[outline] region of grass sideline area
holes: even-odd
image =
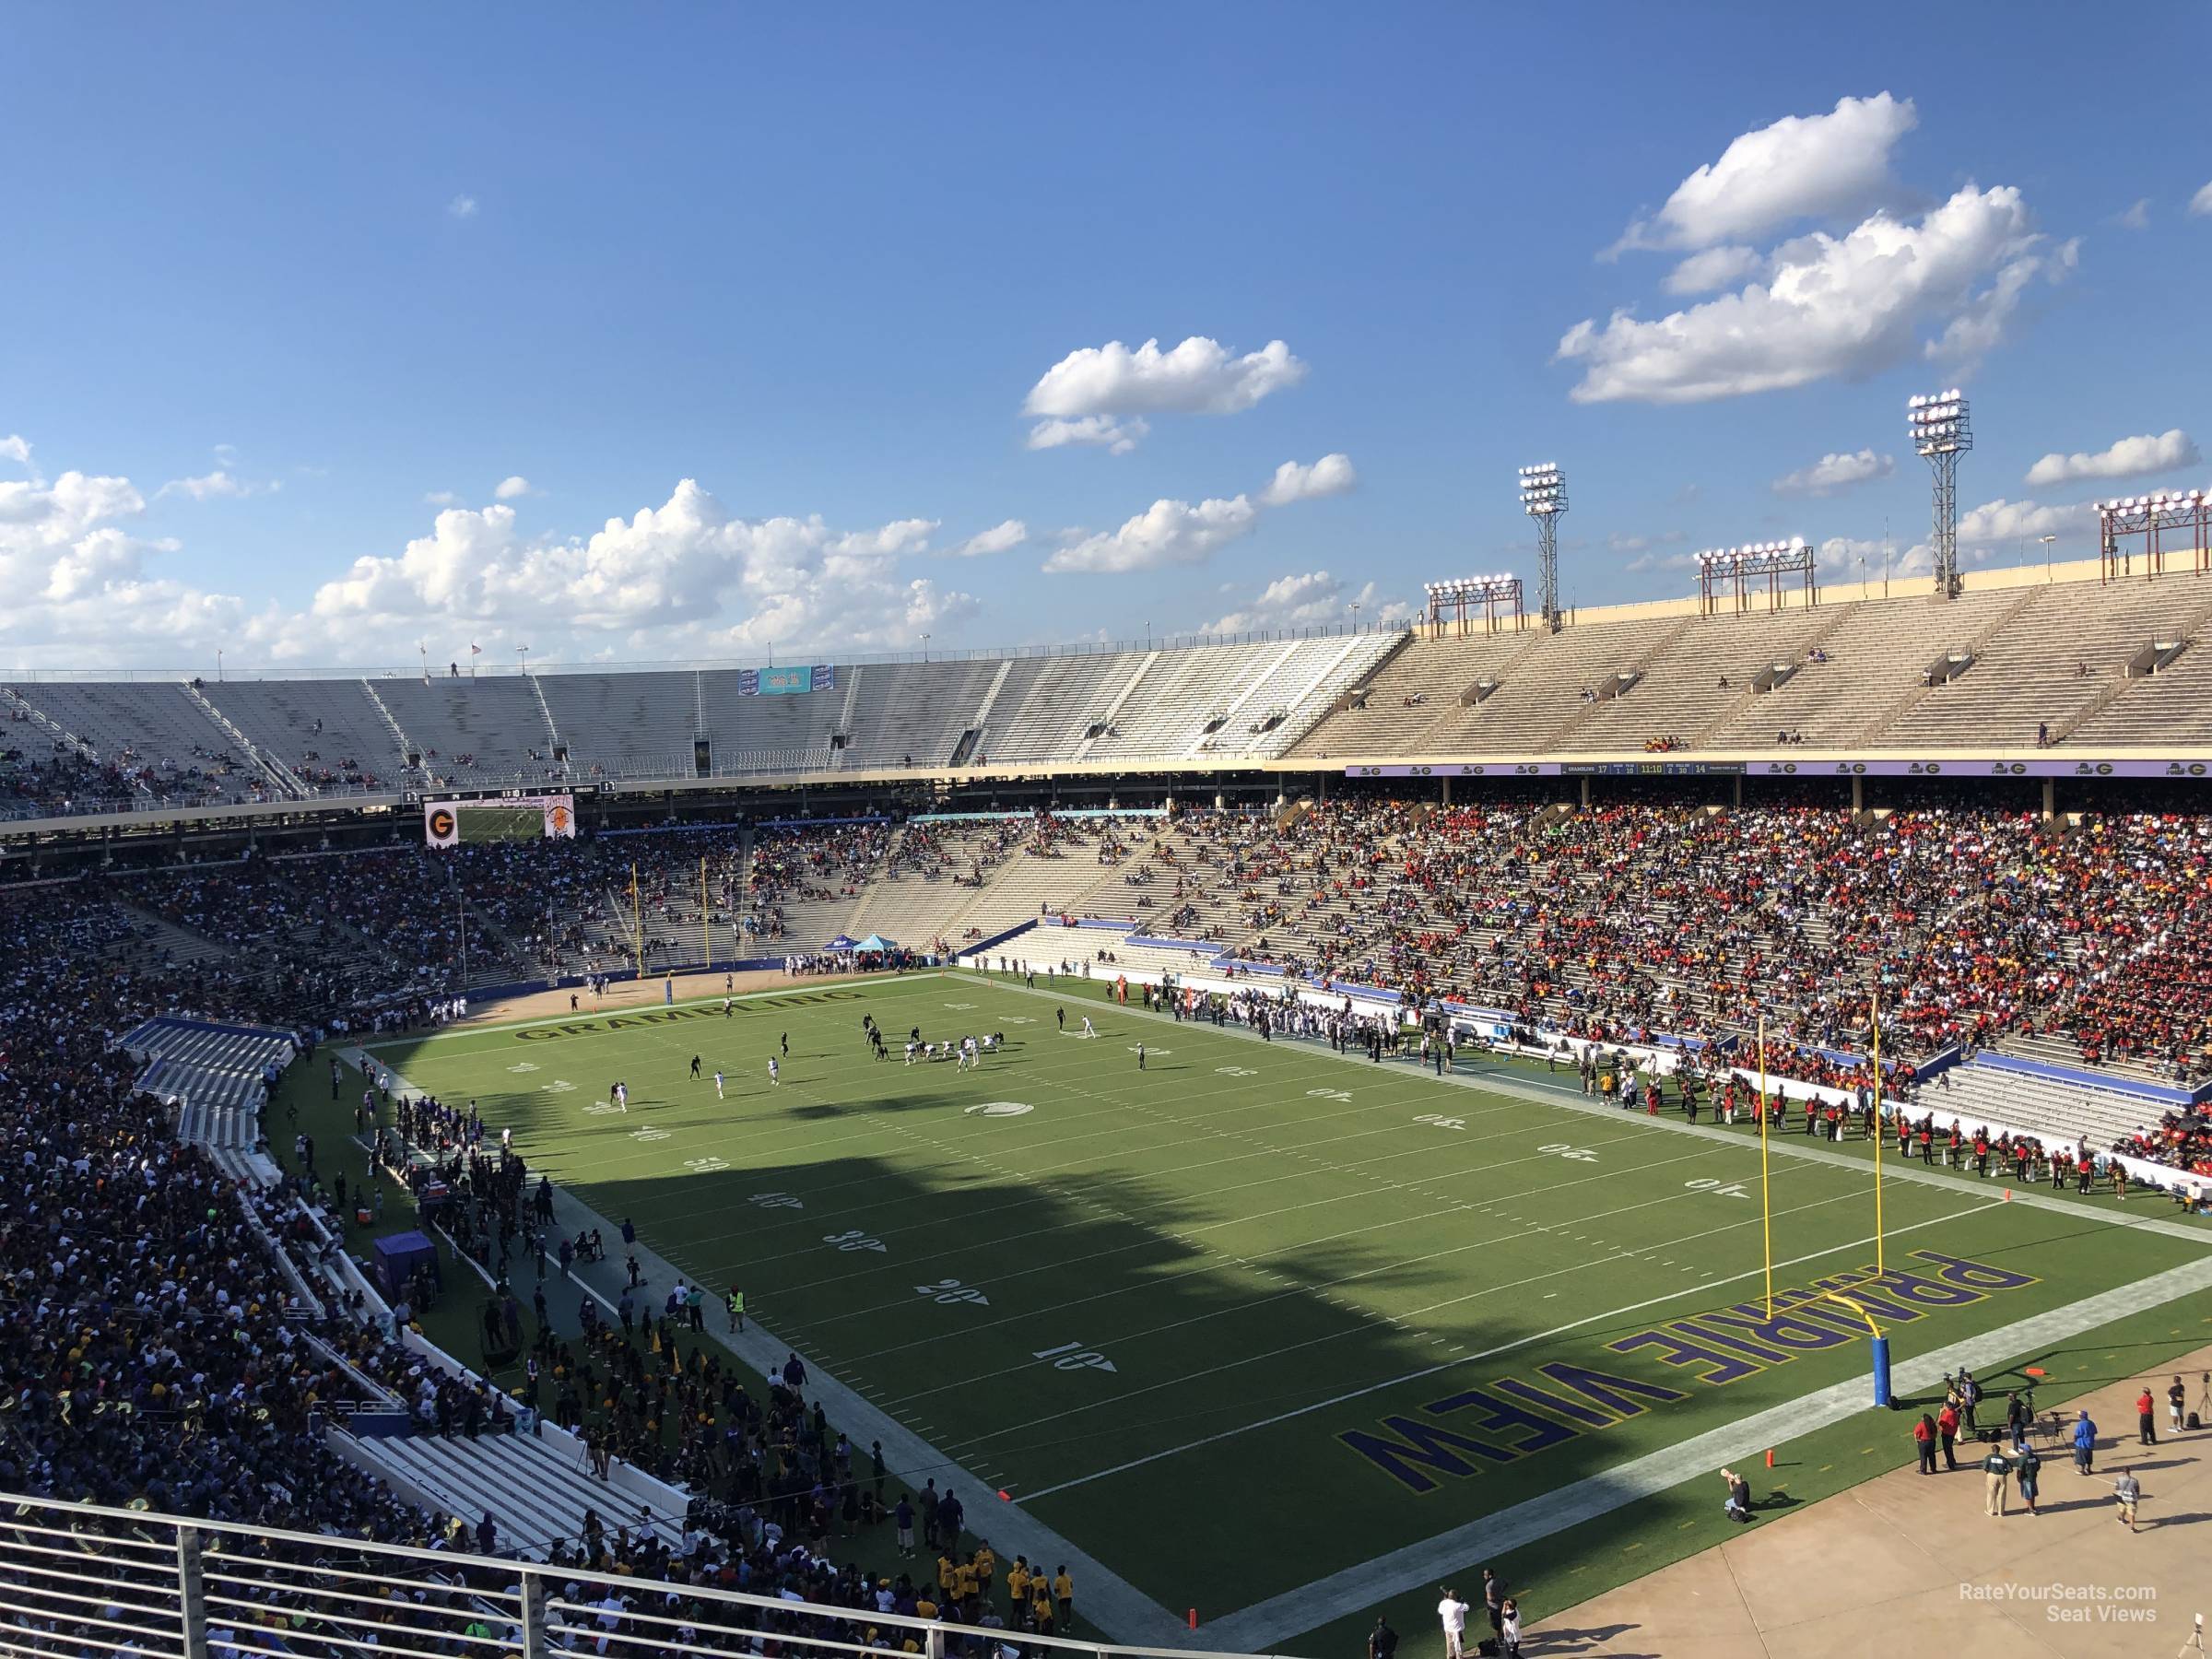
[[[1608,1119],[1425,1074],[1111,1006],[1099,981],[1045,995],[971,976],[925,974],[720,1001],[485,1026],[371,1045],[407,1081],[512,1126],[531,1162],[714,1290],[738,1281],[761,1324],[1160,1601],[1211,1618],[1867,1371],[1865,1330],[1829,1301],[1764,1317],[1756,1136],[1714,1141],[1625,1112]],[[2204,1244],[2003,1198],[1993,1182],[1890,1182],[1887,1282],[1874,1292],[1900,1360],[2201,1257]],[[1723,1526],[1709,1476],[1557,1535],[1501,1563],[1535,1618],[1715,1541]],[[1849,1284],[1874,1262],[1871,1191],[1864,1170],[1780,1154],[1771,1159],[1777,1293]],[[1909,1418],[1865,1415],[1793,1441],[1754,1488],[1780,1506],[1807,1501],[1904,1461]],[[2143,1312],[2044,1355],[2044,1406],[2131,1362],[2197,1346],[2207,1324],[2180,1304]],[[860,1037],[864,1011],[895,1038],[1005,1031],[1008,1048],[976,1070],[869,1059]],[[1430,1593],[1392,1611],[1414,1652],[1432,1628]],[[1338,1652],[1372,1616],[1359,1613],[1289,1646]],[[615,1080],[629,1085],[628,1114],[607,1105]]]

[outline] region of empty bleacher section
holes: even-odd
[[[554,742],[531,679],[518,675],[473,679],[451,677],[429,679],[397,677],[375,681],[374,692],[419,753],[421,769],[429,781],[453,787],[497,786],[529,778],[547,779],[563,775],[553,760]]]
[[[857,687],[840,764],[859,769],[947,765],[1001,665],[995,660],[867,665],[843,670]]]
[[[827,770],[833,762],[831,741],[847,690],[841,680],[827,688],[789,694],[755,694],[743,691],[740,670],[704,670],[698,675],[701,731],[710,741],[712,771],[724,776]]]
[[[614,676],[580,673],[540,675],[538,686],[568,747],[571,767],[578,776],[618,778],[632,776],[687,776],[692,772],[691,741],[699,733],[700,693],[698,674],[679,671],[644,671]]]
[[[399,787],[404,760],[394,735],[361,681],[357,679],[204,682],[198,689],[244,736],[316,791],[359,792],[393,791]]]
[[[160,1017],[144,1022],[120,1039],[119,1046],[143,1065],[136,1086],[171,1104],[176,1112],[178,1139],[206,1147],[220,1167],[242,1174],[259,1138],[259,1113],[272,1068],[278,1072],[297,1055],[296,1038],[289,1030]]]
[[[587,1513],[612,1524],[635,1526],[641,1507],[589,1472],[578,1443],[569,1435],[543,1438],[515,1432],[459,1438],[432,1434],[357,1435],[334,1426],[325,1436],[332,1450],[401,1490],[421,1494],[417,1500],[451,1513],[494,1519],[501,1549],[532,1559],[544,1559],[552,1545],[582,1536]],[[672,1491],[658,1506],[648,1506],[656,1527],[665,1527],[671,1538],[681,1535],[681,1496]]]
[[[104,684],[35,682],[0,688],[8,719],[6,746],[52,753],[57,747],[94,761],[113,779],[114,794],[145,801],[232,804],[268,797],[270,780],[248,754],[238,753],[227,735],[177,684],[130,681]]]
[[[2189,609],[2212,602],[2212,581],[2171,575],[2158,582],[2108,587],[2071,584],[2028,589],[2028,602],[1980,643],[1972,668],[1954,681],[1936,686],[1889,725],[1887,736],[1906,746],[1942,742],[2016,747],[2035,745],[2039,724],[2060,730],[2123,677],[2131,655],[2153,642],[2162,626],[2179,622]]]

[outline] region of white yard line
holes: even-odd
[[[1264,1653],[1288,1639],[1418,1588],[1447,1581],[1479,1557],[1499,1558],[1570,1528],[1869,1409],[1869,1382],[1857,1377],[1665,1448],[1264,1600],[1205,1627],[1206,1641],[1218,1650]],[[1994,1373],[2019,1356],[2164,1302],[2212,1289],[2212,1255],[2126,1287],[2092,1296],[1895,1364],[1892,1382],[1900,1393],[1923,1393],[1956,1366]]]
[[[2045,1196],[2033,1186],[1994,1181],[1990,1184],[2010,1186],[2012,1202],[2109,1225],[2141,1229],[2212,1248],[2212,1230],[2100,1206],[2077,1204]],[[1619,1107],[1531,1086],[1508,1076],[1448,1074],[1435,1081],[1618,1122],[1628,1114]],[[1770,1135],[1769,1150],[1777,1155],[1828,1164],[1855,1171],[1871,1183],[1872,1163],[1868,1157],[1795,1144],[1802,1136]],[[1758,1143],[1731,1131],[1663,1116],[1638,1119],[1643,1126],[1665,1133],[1695,1136],[1716,1144],[1756,1150]],[[1952,1192],[1971,1191],[1963,1181],[1912,1168],[1905,1160],[1884,1154],[1884,1180],[1900,1180]],[[1299,1052],[1372,1070],[1371,1064],[1349,1055],[1337,1055],[1324,1045],[1299,1043]],[[1045,997],[1048,994],[964,971],[952,978],[969,977],[1025,996]],[[1121,1016],[1173,1024],[1172,1017],[1132,1006],[1114,1010]],[[1255,1043],[1263,1041],[1232,1021],[1219,1030]]]
[[[1591,1315],[1481,1351],[1465,1354],[1258,1419],[1079,1477],[1021,1496],[1020,1501],[1030,1502],[1242,1435],[1468,1364],[1488,1359],[1571,1333],[1585,1326],[1632,1314],[1688,1297],[1701,1297],[1724,1285],[1760,1277],[1767,1270],[1763,1265],[1736,1275],[1705,1280],[1641,1301]],[[1418,1315],[1506,1288],[1512,1288],[1604,1264],[1600,1262],[1580,1264],[1508,1285],[1494,1287],[1412,1312]],[[1773,1264],[1777,1271],[1873,1245],[1875,1238],[1868,1236]],[[1971,1217],[2003,1204],[1997,1200],[1900,1229],[1888,1230],[1885,1236],[1889,1238]],[[1253,1359],[1271,1359],[1312,1345],[1311,1341],[1257,1357]],[[1076,1414],[1072,1410],[1015,1428],[1031,1427]],[[1682,1243],[1709,1235],[1700,1234],[1669,1242]],[[1176,1380],[1181,1382],[1212,1373],[1208,1371]],[[1722,1231],[1748,1223],[1740,1222],[1712,1231]],[[1624,1255],[1641,1254],[1641,1251],[1619,1253]],[[1840,1201],[1827,1198],[1822,1204]]]
[[[856,1446],[880,1440],[889,1465],[914,1481],[913,1471],[933,1472],[942,1489],[963,1488],[970,1503],[969,1531],[993,1539],[998,1551],[1067,1564],[1081,1587],[1088,1616],[1124,1641],[1156,1647],[1189,1647],[1192,1637],[1184,1619],[1170,1612],[1073,1542],[1017,1505],[994,1500],[995,1485],[960,1465],[855,1390],[809,1366],[808,1390]],[[745,1331],[706,1333],[759,1375],[781,1367],[784,1355],[795,1351],[748,1317]],[[564,1214],[556,1225],[567,1236],[592,1226],[617,1235],[620,1230],[563,1190],[555,1198]],[[663,1284],[691,1278],[641,1241],[635,1251],[649,1283]],[[413,1095],[423,1092],[394,1073],[394,1087]],[[338,1050],[339,1057],[359,1065],[360,1050]],[[572,1274],[574,1281],[606,1305],[606,1298]]]

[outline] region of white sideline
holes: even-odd
[[[1594,1517],[1760,1453],[1772,1446],[1868,1410],[1868,1382],[1858,1377],[1735,1422],[1247,1606],[1206,1627],[1206,1640],[1218,1649],[1271,1652],[1279,1642],[1417,1588],[1448,1580],[1482,1556],[1500,1557]],[[2128,1287],[2099,1294],[1898,1363],[1892,1378],[1900,1392],[1924,1392],[1955,1366],[1994,1371],[2022,1354],[2171,1300],[2212,1289],[2212,1255]]]
[[[808,1389],[857,1447],[879,1439],[893,1469],[934,1472],[942,1489],[958,1481],[972,1500],[968,1512],[969,1531],[992,1539],[998,1553],[1066,1564],[1078,1585],[1087,1617],[1127,1644],[1160,1648],[1190,1648],[1194,1641],[1184,1618],[1177,1617],[1019,1505],[996,1501],[994,1488],[845,1385],[809,1364]],[[785,1355],[796,1351],[748,1318],[743,1333],[709,1330],[706,1334],[758,1375],[780,1370]],[[556,1230],[569,1235],[594,1227],[618,1236],[619,1228],[563,1190],[556,1188],[556,1202],[567,1214]],[[641,1240],[634,1250],[649,1283],[659,1285],[691,1279]],[[392,1071],[393,1088],[412,1096],[426,1092]],[[614,1312],[605,1297],[573,1273],[571,1281]],[[351,1047],[338,1052],[359,1065],[362,1051]]]

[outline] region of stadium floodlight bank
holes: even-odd
[[[1509,617],[1515,630],[1525,627],[1522,579],[1508,573],[1477,577],[1448,579],[1423,584],[1427,603],[1426,622],[1433,629],[1440,629],[1448,621],[1455,622],[1464,635],[1479,614],[1485,631],[1501,631]]]
[[[2165,573],[2167,555],[2189,556],[2196,574],[2212,569],[2212,488],[2165,491],[2094,502],[2100,528],[2100,581],[2105,584],[2133,574],[2133,554],[2123,538],[2144,537],[2145,573],[2153,578]],[[2178,531],[2186,537],[2186,545],[2168,546],[2166,536]]]
[[[1959,455],[1971,450],[1973,442],[1969,403],[1959,387],[1936,394],[1914,395],[1908,400],[1908,428],[1917,453],[1930,463],[1933,481],[1931,544],[1937,597],[1956,598],[1960,592],[1956,543],[1956,475]]]
[[[1562,468],[1554,461],[1522,466],[1517,475],[1524,512],[1537,521],[1540,615],[1547,630],[1559,632],[1562,620],[1559,592],[1557,541],[1557,518],[1570,507]]]
[[[1763,583],[1769,611],[1785,608],[1791,585],[1785,578],[1797,576],[1806,607],[1818,603],[1815,551],[1801,535],[1786,540],[1769,541],[1700,551],[1695,555],[1701,612],[1708,615],[1717,613],[1724,592],[1733,593],[1734,609],[1740,613],[1753,608],[1754,590]]]
[[[880,1653],[912,1637],[927,1659],[943,1659],[953,1637],[997,1637],[1000,1651],[1065,1659],[1235,1659],[1188,1649],[1153,1649],[973,1627],[498,1558],[371,1543],[364,1540],[0,1493],[0,1652],[19,1655],[141,1654],[146,1659],[202,1659],[222,1651],[276,1658],[304,1651],[414,1656],[523,1653],[528,1659],[610,1652],[715,1655],[757,1652],[769,1641],[803,1659]]]

